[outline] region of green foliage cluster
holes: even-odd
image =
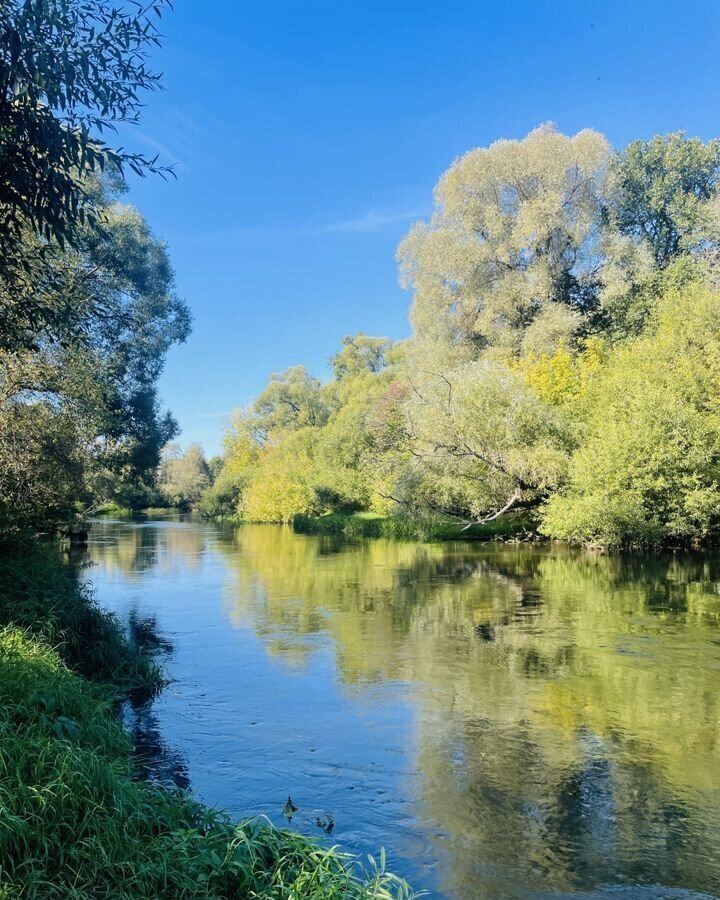
[[[103,0],[9,0],[0,6],[0,82],[3,100],[0,106],[0,133],[3,137],[0,163],[0,272],[4,276],[20,268],[30,272],[43,257],[44,245],[27,254],[27,229],[46,240],[81,247],[84,224],[100,222],[103,213],[85,186],[86,178],[111,167],[120,171],[127,166],[138,174],[157,169],[157,161],[121,148],[113,149],[102,140],[103,132],[114,131],[117,122],[137,122],[145,93],[159,89],[159,75],[148,68],[147,55],[159,42],[157,19],[171,6],[169,0],[156,0],[147,4],[113,4]]]
[[[332,360],[333,378],[323,385],[299,365],[273,377],[253,406],[236,414],[227,433],[224,458],[214,486],[201,503],[206,511],[253,521],[296,521],[302,530],[371,534],[419,534],[484,527],[514,515],[532,515],[546,535],[572,541],[614,546],[711,541],[720,531],[719,433],[715,398],[720,394],[717,321],[720,310],[720,142],[689,139],[681,132],[634,143],[614,153],[602,135],[587,130],[569,138],[544,125],[519,141],[503,141],[465,154],[440,178],[431,221],[414,226],[397,254],[404,283],[413,290],[411,338],[396,345],[382,338],[348,337]],[[364,518],[353,513],[373,513],[382,518]]]
[[[183,452],[177,443],[167,444],[163,450],[157,480],[158,497],[169,507],[186,511],[195,507],[211,483],[212,473],[199,444],[192,444]]]
[[[189,312],[175,293],[173,272],[166,249],[136,210],[120,202],[126,168],[140,174],[159,170],[156,161],[106,144],[102,136],[117,124],[137,122],[145,94],[159,88],[159,78],[148,66],[148,54],[159,42],[157,24],[169,2],[117,4],[104,0],[13,0],[0,5],[0,228],[0,526],[2,531],[59,527],[108,501],[131,507],[143,503],[151,492],[161,449],[175,434],[176,424],[159,406],[156,387],[167,349],[189,333]]]
[[[360,334],[344,340],[342,350],[332,359],[336,378],[324,386],[300,365],[272,377],[267,388],[250,408],[235,412],[225,436],[225,453],[214,482],[199,506],[209,515],[222,515],[254,521],[289,522],[298,516],[368,509],[379,513],[387,510],[387,502],[382,495],[382,478],[375,465],[389,426],[385,419],[392,413],[393,369],[398,352],[385,340]]]
[[[424,518],[417,516],[411,517],[403,515],[381,516],[376,514],[360,513],[342,514],[330,513],[320,516],[296,516],[293,522],[293,530],[300,534],[335,535],[350,538],[387,538],[400,540],[432,542],[457,540],[460,536],[463,540],[488,540],[517,538],[522,536],[533,537],[538,523],[529,513],[513,513],[489,523],[469,526],[459,532],[457,524],[432,516]]]
[[[195,802],[189,795],[133,780],[130,739],[111,710],[115,690],[132,684],[154,687],[158,673],[151,664],[138,662],[138,652],[125,640],[116,622],[97,610],[88,594],[64,573],[50,550],[36,549],[2,562],[0,621],[0,895],[5,897],[88,898],[236,898],[249,896],[277,900],[308,896],[320,900],[388,900],[412,896],[404,883],[385,872],[382,864],[363,871],[355,862],[300,835],[276,829],[262,819],[237,824]]]

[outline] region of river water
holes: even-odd
[[[92,525],[87,573],[102,605],[116,612],[133,636],[161,654],[172,682],[156,700],[127,706],[126,717],[137,746],[139,768],[148,778],[189,787],[204,801],[227,810],[237,819],[264,813],[281,826],[288,795],[297,809],[290,826],[363,855],[386,848],[389,867],[434,898],[457,900],[571,897],[675,900],[720,895],[720,556],[601,556],[559,548],[457,543],[429,545],[302,536],[276,525],[230,528],[187,521],[156,520],[138,523],[104,521]]]

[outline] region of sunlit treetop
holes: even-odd
[[[598,273],[602,262],[597,233],[611,148],[603,136],[589,129],[569,138],[547,124],[533,131],[524,140],[501,140],[486,148],[474,149],[456,161],[439,181],[435,193],[435,210],[429,223],[415,226],[398,250],[402,281],[415,290],[411,319],[418,338],[455,346],[471,357],[492,345],[516,353],[524,341],[534,345],[545,332],[553,343],[574,330],[580,315],[596,305],[599,285]]]
[[[717,231],[712,201],[715,197],[720,179],[720,140],[712,140],[705,143],[696,138],[686,138],[682,131],[656,136],[649,141],[634,141],[614,159],[612,170],[611,208],[614,222],[622,233],[647,241],[652,251],[656,265],[663,268],[681,252],[695,249],[717,236]]]

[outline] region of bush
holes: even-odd
[[[611,546],[633,546],[673,542],[685,544],[718,537],[720,528],[720,296],[698,287],[688,287],[668,294],[660,300],[653,320],[642,336],[619,345],[593,380],[583,403],[585,408],[581,429],[582,441],[571,462],[568,484],[546,504],[543,528],[548,535],[575,542],[591,542]]]
[[[353,515],[332,514],[316,517],[297,515],[293,521],[293,528],[297,533],[308,534],[341,535],[350,538],[386,538],[411,541],[490,540],[510,537],[534,531],[537,523],[526,514],[510,514],[493,522],[482,525],[474,525],[466,529],[459,523],[446,519],[397,516],[382,517],[377,515],[360,513]]]

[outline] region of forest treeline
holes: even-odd
[[[236,411],[225,433],[223,457],[208,467],[197,448],[170,461],[170,472],[196,473],[195,497],[204,513],[261,522],[288,522],[300,516],[358,512],[440,519],[463,527],[525,512],[544,534],[571,541],[609,545],[700,541],[716,537],[720,523],[720,209],[719,199],[720,141],[705,142],[676,133],[633,142],[619,153],[595,130],[567,136],[544,124],[522,140],[503,140],[460,157],[438,181],[431,220],[416,224],[398,247],[401,282],[413,291],[410,339],[397,342],[361,334],[345,338],[331,361],[332,377],[325,384],[298,365],[272,377],[252,406]]]
[[[590,129],[568,137],[545,125],[525,137],[470,151],[451,166],[437,184],[432,218],[413,227],[397,251],[402,282],[412,291],[411,338],[397,342],[360,334],[344,338],[331,362],[332,376],[325,384],[298,365],[273,376],[254,404],[231,417],[222,458],[206,462],[198,446],[183,454],[172,442],[178,427],[158,401],[157,384],[168,348],[188,337],[191,314],[176,292],[168,251],[138,211],[123,202],[125,172],[165,174],[157,162],[103,141],[118,124],[137,121],[145,95],[160,85],[147,57],[159,40],[154,17],[169,5],[158,1],[147,12],[115,9],[103,1],[54,3],[51,17],[40,3],[8,3],[0,11],[0,68],[5,100],[0,109],[0,532],[57,528],[110,504],[131,508],[173,504],[249,521],[287,522],[302,516],[360,513],[465,526],[519,516],[550,537],[608,545],[705,541],[716,537],[720,523],[720,442],[718,360],[720,285],[720,143],[670,133],[614,151],[603,136]]]

